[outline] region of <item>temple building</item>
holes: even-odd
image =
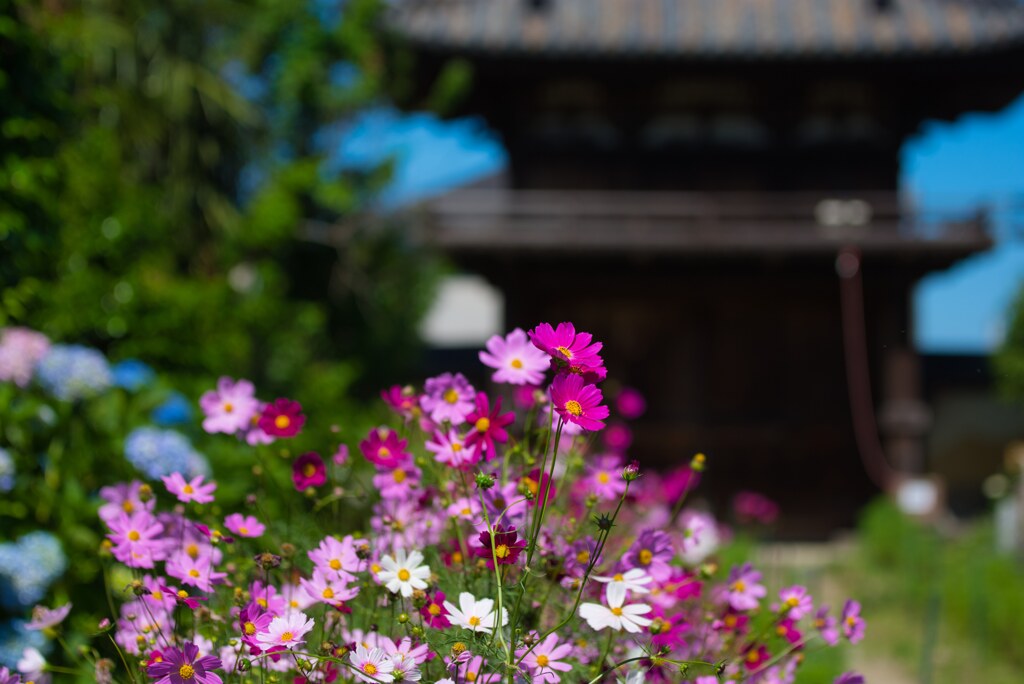
[[[507,326],[570,320],[604,340],[610,378],[646,392],[649,409],[636,427],[632,453],[647,465],[684,462],[700,450],[711,459],[705,494],[721,503],[740,488],[784,499],[783,534],[813,536],[852,522],[860,504],[902,476],[928,470],[923,442],[931,416],[922,396],[919,357],[913,346],[911,289],[921,277],[991,246],[983,213],[944,217],[921,211],[899,191],[900,148],[926,121],[1003,108],[1024,89],[1024,4],[1006,0],[414,0],[394,3],[387,23],[398,49],[413,53],[415,77],[402,105],[413,110],[433,83],[454,68],[472,73],[471,84],[452,116],[481,116],[508,150],[508,172],[498,181],[455,190],[429,202],[419,228],[468,272],[480,274],[504,293]]]

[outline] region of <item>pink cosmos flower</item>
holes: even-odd
[[[100,518],[106,522],[122,513],[130,514],[138,510],[152,511],[155,507],[156,499],[150,496],[147,502],[143,502],[140,495],[142,483],[136,480],[129,483],[121,483],[111,486],[107,486],[100,489],[100,496],[106,502],[98,511]]]
[[[111,531],[107,536],[114,545],[111,551],[116,559],[132,568],[154,568],[154,561],[163,560],[166,556],[166,544],[160,537],[164,528],[149,511],[141,510],[130,514],[122,513],[106,523]]]
[[[349,657],[356,676],[359,680],[370,683],[379,682],[389,683],[395,681],[392,673],[395,669],[394,665],[383,649],[377,648],[366,649],[362,644],[357,644],[355,650],[351,652]]]
[[[572,323],[562,322],[554,330],[549,323],[542,323],[528,333],[534,345],[551,356],[554,364],[571,373],[580,374],[589,374],[594,379],[600,380],[606,376],[606,370],[599,353],[603,345],[599,342],[592,342],[592,335],[584,332],[577,333]]]
[[[259,580],[254,580],[250,586],[249,591],[252,601],[258,605],[261,609],[267,611],[276,616],[286,611],[288,603],[284,595],[280,593],[274,585],[270,584],[265,584]]]
[[[347,463],[349,456],[349,447],[345,444],[340,444],[332,458],[335,465],[342,466]]]
[[[273,443],[275,438],[263,430],[259,425],[263,413],[269,405],[260,401],[256,414],[255,412],[251,418],[250,422],[243,432],[238,436],[251,446],[255,446]]]
[[[640,417],[646,411],[646,401],[643,395],[636,389],[629,387],[623,387],[616,398],[616,406],[619,414],[627,420],[633,420]]]
[[[475,390],[465,377],[461,374],[445,373],[425,381],[425,394],[421,399],[421,407],[429,416],[431,420],[439,424],[447,420],[453,427],[465,422],[465,417],[474,407]]]
[[[824,642],[830,646],[835,646],[839,641],[839,632],[836,619],[829,614],[829,609],[827,605],[822,605],[816,613],[815,616],[814,626],[821,636]]]
[[[275,647],[283,647],[287,650],[305,642],[305,637],[315,626],[315,622],[302,612],[294,612],[273,618],[266,630],[258,633],[256,639],[258,644],[265,650],[269,650]]]
[[[790,618],[786,618],[779,621],[776,626],[776,634],[791,644],[796,644],[800,643],[803,637],[801,632],[796,627],[796,621]]]
[[[603,439],[607,448],[614,452],[623,453],[627,450],[633,441],[632,431],[627,426],[620,423],[616,423],[608,426],[603,435]]]
[[[423,473],[413,465],[398,466],[390,471],[382,471],[373,477],[373,483],[383,498],[406,498],[418,487]]]
[[[744,667],[748,670],[753,671],[758,669],[771,658],[771,654],[764,645],[755,646],[751,645],[746,648],[743,657],[743,661]]]
[[[426,442],[425,446],[427,450],[435,454],[435,460],[456,469],[467,470],[480,460],[480,450],[473,446],[468,446],[455,429],[451,427],[446,433],[435,432],[432,439]]]
[[[394,385],[388,389],[381,391],[381,397],[390,408],[401,416],[407,421],[420,418],[422,411],[420,404],[420,398],[411,386],[404,386]]]
[[[203,485],[204,476],[198,475],[187,482],[181,473],[175,472],[168,476],[163,476],[162,479],[169,493],[175,495],[180,502],[187,503],[193,501],[200,504],[210,503],[214,501],[213,493],[217,487],[216,483],[212,482]]]
[[[665,531],[649,529],[644,530],[622,558],[622,565],[627,568],[641,568],[658,582],[664,581],[671,577],[673,570],[670,564],[675,555],[675,550],[670,536]]]
[[[272,403],[265,406],[258,421],[258,427],[269,436],[276,437],[293,437],[299,433],[307,418],[301,413],[302,407],[298,402],[284,398],[279,398]]]
[[[54,627],[62,622],[70,612],[73,603],[68,602],[62,606],[52,610],[44,606],[38,605],[33,608],[31,621],[25,624],[25,627],[30,630],[40,630]]]
[[[622,461],[616,454],[606,454],[597,457],[589,462],[583,478],[581,484],[587,494],[595,494],[600,500],[613,501],[618,499],[626,489],[626,483],[622,476]]]
[[[238,513],[234,513],[227,516],[224,521],[224,524],[227,529],[241,537],[252,538],[256,538],[262,536],[267,528],[254,516],[244,516]]]
[[[367,438],[360,442],[360,449],[366,458],[380,469],[394,468],[411,460],[411,455],[407,452],[408,441],[400,438],[396,432],[386,427],[380,427],[370,431]]]
[[[570,655],[573,650],[572,644],[558,644],[559,638],[557,634],[551,633],[542,643],[538,644],[528,653],[526,648],[519,649],[516,654],[518,658],[522,658],[522,665],[530,670],[532,681],[537,682],[556,683],[562,681],[557,672],[567,672],[573,669],[571,665],[561,661]]]
[[[325,537],[320,543],[316,549],[309,551],[307,555],[317,568],[328,574],[332,574],[345,581],[351,581],[355,578],[355,574],[365,569],[366,561],[360,559],[357,553],[354,538],[348,535],[339,540],[332,536]]]
[[[209,433],[220,433],[233,434],[248,429],[254,416],[260,411],[260,402],[255,396],[254,385],[246,379],[235,380],[226,376],[219,379],[216,390],[209,391],[201,396],[200,405],[206,417],[202,425],[204,430]]]
[[[444,605],[446,596],[443,592],[438,591],[432,597],[428,595],[426,603],[420,608],[420,613],[423,618],[425,623],[430,627],[437,629],[443,629],[449,627],[448,612]]]
[[[227,577],[226,573],[217,572],[213,569],[211,557],[202,555],[194,558],[186,553],[179,552],[170,557],[165,566],[167,574],[180,580],[183,584],[195,587],[201,591],[212,592],[215,584],[221,583]]]
[[[300,492],[310,487],[318,487],[326,483],[326,467],[322,458],[316,452],[308,452],[296,459],[293,464],[292,471],[292,477],[295,488]]]
[[[496,369],[492,376],[494,382],[518,385],[536,385],[541,383],[550,364],[550,357],[531,343],[523,330],[517,327],[505,337],[496,334],[486,342],[487,351],[479,352],[480,361],[486,366]]]
[[[729,577],[726,589],[726,596],[730,606],[735,610],[740,611],[753,610],[758,606],[759,600],[767,594],[765,587],[759,583],[761,578],[761,573],[753,569],[752,565],[748,563],[733,569]]]
[[[261,650],[256,639],[258,633],[267,629],[273,618],[269,613],[262,611],[255,603],[250,603],[241,610],[239,617],[238,624],[243,640],[247,646]]]
[[[504,428],[514,421],[515,417],[512,411],[501,415],[501,398],[496,399],[495,406],[491,409],[487,396],[483,393],[478,393],[475,402],[475,410],[466,416],[466,420],[473,426],[473,430],[466,436],[466,446],[477,447],[483,452],[486,459],[490,460],[496,457],[495,442],[504,443],[508,441],[508,434]]]
[[[562,420],[578,425],[586,430],[595,431],[604,428],[603,420],[609,416],[609,408],[600,404],[603,399],[602,392],[594,385],[585,385],[582,377],[574,374],[557,376],[550,387],[552,405]]]
[[[336,573],[325,574],[321,569],[315,569],[311,579],[300,579],[301,588],[313,602],[321,602],[336,607],[358,595],[359,591],[359,586],[348,587],[346,582],[339,579]]]
[[[865,622],[860,616],[861,607],[859,603],[851,599],[846,601],[842,610],[840,622],[843,634],[851,643],[856,643],[863,639],[866,627]]]
[[[50,348],[50,341],[45,335],[26,328],[13,327],[0,330],[0,382],[13,382],[20,387],[26,387],[32,379],[36,364],[46,355]]]
[[[199,657],[199,648],[193,643],[185,643],[181,649],[169,647],[161,651],[161,662],[154,662],[147,667],[147,675],[156,680],[155,684],[218,684],[222,684],[222,679],[211,671],[222,668],[222,663],[220,659],[214,656]]]
[[[476,655],[457,662],[455,674],[455,680],[459,682],[475,682],[481,684],[499,684],[502,678],[500,674],[488,673],[485,672],[488,668],[487,664],[482,656]]]
[[[797,585],[780,590],[779,596],[782,603],[779,610],[792,620],[799,620],[813,611],[813,605],[812,598],[805,587]]]

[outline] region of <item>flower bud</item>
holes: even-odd
[[[631,463],[624,467],[622,474],[623,479],[627,482],[631,482],[639,478],[640,475],[639,470],[639,465],[638,461],[634,460]]]
[[[266,570],[280,566],[281,562],[281,557],[269,552],[263,552],[255,556],[254,559],[257,565],[263,569]]]
[[[138,497],[140,501],[144,502],[148,502],[154,498],[154,493],[152,487],[148,484],[142,484],[139,488],[138,493]]]
[[[485,473],[478,473],[476,476],[476,485],[481,489],[485,491],[491,488],[495,485],[494,477]]]
[[[703,472],[706,467],[706,457],[703,453],[699,453],[695,455],[691,461],[690,467],[693,471],[698,472]]]

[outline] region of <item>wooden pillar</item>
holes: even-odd
[[[880,412],[880,423],[883,440],[883,449],[892,467],[901,475],[919,475],[924,473],[925,467],[924,438],[931,423],[931,413],[921,397],[920,360],[917,353],[903,345],[883,352],[883,399]]]

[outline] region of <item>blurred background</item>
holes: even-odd
[[[1024,296],[1024,2],[1003,0],[208,0],[0,0],[0,326],[32,327],[56,341],[94,346],[113,362],[142,359],[167,387],[152,407],[178,401],[183,431],[197,430],[187,411],[220,374],[253,378],[261,390],[335,408],[342,437],[358,434],[382,415],[369,405],[382,387],[451,369],[485,383],[476,354],[490,334],[568,319],[605,342],[611,393],[632,386],[646,396],[646,412],[630,427],[631,454],[649,468],[676,466],[702,450],[711,462],[701,496],[727,518],[737,492],[756,493],[779,505],[760,530],[767,560],[827,591],[861,594],[876,627],[859,657],[877,682],[1021,682],[1024,629],[1024,489]],[[5,501],[0,512],[5,543],[37,524],[29,510]],[[18,447],[20,428],[9,411],[0,424],[0,447]],[[112,436],[94,458],[121,459],[122,443]],[[0,645],[13,653],[23,637],[9,622]]]

